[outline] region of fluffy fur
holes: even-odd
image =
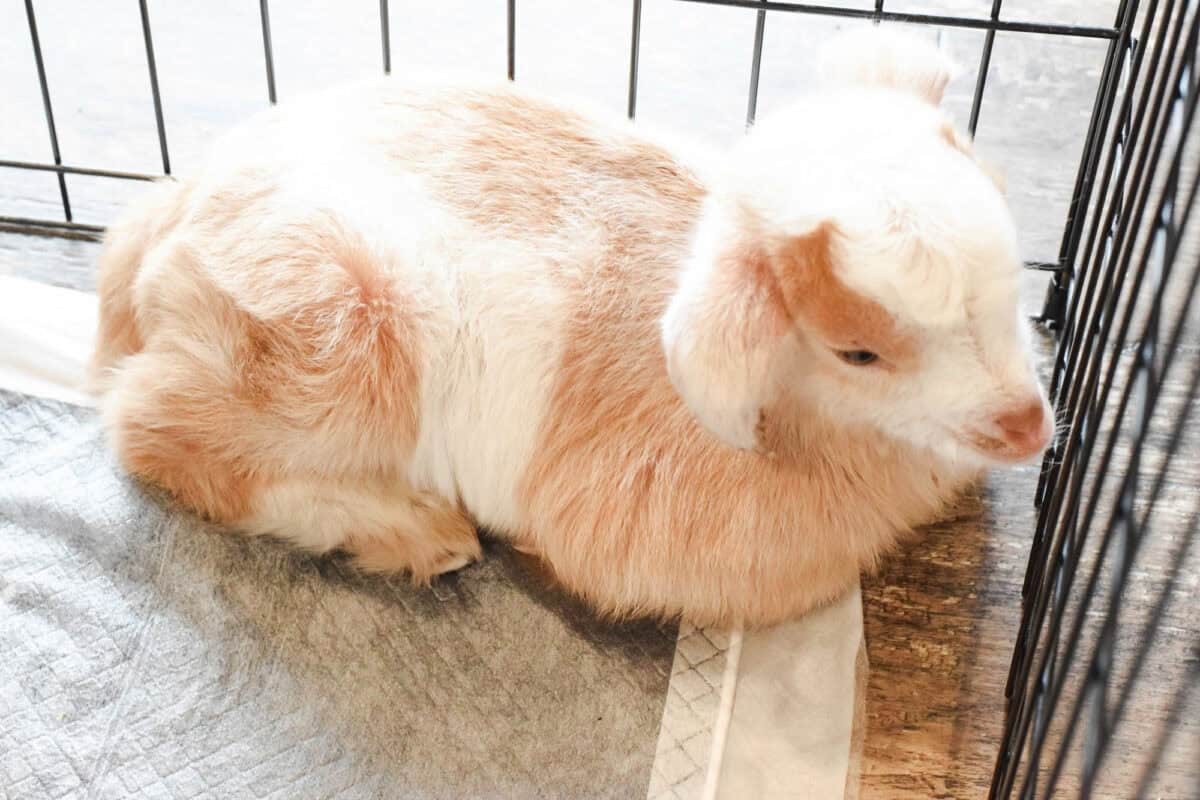
[[[850,60],[831,58],[831,86],[757,126],[731,154],[695,160],[637,131],[502,86],[369,84],[329,93],[263,114],[226,138],[194,179],[164,185],[110,233],[100,272],[101,319],[94,374],[113,445],[128,470],[167,489],[187,507],[245,532],[277,534],[314,551],[347,550],[367,569],[407,571],[419,582],[478,558],[477,524],[544,558],[562,584],[604,612],[686,616],[700,622],[772,623],[834,598],[911,527],[930,521],[984,466],[1035,456],[1049,437],[1049,421],[1016,307],[1018,262],[1012,225],[1001,194],[936,104],[947,79],[939,55],[889,46],[846,45]],[[879,360],[858,366],[838,357],[842,351],[871,351]]]

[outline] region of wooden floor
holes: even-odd
[[[870,665],[862,791],[863,800],[902,800],[987,797],[1004,721],[1005,685],[1021,612],[1021,591],[1036,520],[1032,500],[1039,470],[1031,467],[993,473],[977,496],[966,499],[958,519],[929,528],[885,564],[880,574],[864,579],[865,625]],[[1190,417],[1146,529],[1121,603],[1109,703],[1123,691],[1133,657],[1152,618],[1156,626],[1151,648],[1113,738],[1092,798],[1190,800],[1200,797],[1200,629],[1194,613],[1200,606],[1200,545],[1194,532],[1200,516],[1200,400],[1185,388],[1200,365],[1200,318],[1193,311],[1179,343],[1177,366],[1167,377],[1142,461],[1143,488],[1157,476],[1170,430],[1190,403]],[[1091,572],[1105,519],[1103,511],[1092,526],[1067,611],[1072,622],[1084,577]],[[1077,731],[1057,797],[1075,797],[1082,736]],[[1103,489],[1101,509],[1111,508],[1111,488],[1124,474],[1129,452],[1120,445]],[[1068,674],[1064,696],[1073,703],[1086,673],[1086,661],[1077,658]],[[1083,628],[1086,652],[1095,641],[1100,612],[1093,607]],[[1047,729],[1051,755],[1063,732],[1062,716]],[[1200,252],[1200,242],[1191,242],[1193,249],[1178,262],[1190,270]],[[1111,570],[1101,570],[1101,592],[1110,586]],[[1161,741],[1161,765],[1151,763]],[[1136,507],[1144,511],[1144,490]],[[1026,291],[1027,305],[1037,297]],[[1101,434],[1112,424],[1107,416]]]
[[[961,519],[931,527],[887,563],[878,575],[864,579],[864,614],[870,669],[862,792],[863,799],[986,797],[1003,722],[1005,680],[1020,613],[1020,591],[1034,519],[1031,499],[1037,471],[1027,468],[993,475],[981,494],[965,500]]]

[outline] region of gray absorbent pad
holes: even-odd
[[[674,626],[603,624],[524,569],[504,546],[490,547],[483,562],[421,591],[398,579],[360,577],[339,560],[310,558],[272,542],[229,535],[167,505],[123,474],[106,447],[93,411],[0,390],[0,796],[11,798],[319,798],[646,797],[674,651]]]

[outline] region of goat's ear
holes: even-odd
[[[886,25],[856,28],[833,37],[821,49],[818,59],[818,68],[821,76],[829,85],[852,85],[885,87],[908,92],[935,106],[941,103],[947,85],[960,72],[958,67],[938,46],[909,34],[901,33]]]
[[[777,396],[780,381],[787,373],[787,355],[794,328],[774,267],[771,246],[729,230],[714,233],[703,229],[691,261],[683,271],[679,285],[661,322],[661,332],[668,372],[675,388],[699,423],[727,444],[742,449],[759,449],[764,410]]]

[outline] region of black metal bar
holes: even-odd
[[[32,0],[25,0],[25,6],[45,116],[49,134],[52,156],[56,164],[61,164],[61,158],[48,84]],[[65,178],[61,172],[57,178],[60,191],[60,197],[65,219],[69,222],[73,219]]]
[[[1060,247],[1059,260],[1065,263],[1075,263],[1084,228],[1085,213],[1094,187],[1095,172],[1099,162],[1101,141],[1107,132],[1114,98],[1119,91],[1122,80],[1131,85],[1135,82],[1145,49],[1138,42],[1147,42],[1151,31],[1149,24],[1143,24],[1140,38],[1133,38],[1132,31],[1139,5],[1137,0],[1122,0],[1116,21],[1124,33],[1109,46],[1085,143]],[[1053,281],[1047,295],[1047,308],[1054,301],[1057,313],[1056,321],[1072,318],[1075,308],[1066,313],[1066,291],[1074,275],[1069,272]],[[1112,166],[1112,153],[1110,149],[1101,190],[1105,193]],[[1128,110],[1133,98],[1132,92],[1125,92],[1122,103],[1122,114]],[[1153,17],[1158,7],[1157,0],[1151,0],[1145,18]],[[1095,229],[1090,233],[1087,247],[1089,251],[1094,241]],[[1086,264],[1089,258],[1086,254],[1079,263]],[[1093,228],[1097,220],[1093,216]]]
[[[260,16],[268,89],[269,102],[273,105],[277,102],[276,86],[273,53],[268,4],[268,0],[260,0]]]
[[[1055,489],[1050,502],[1041,504],[1036,536],[1031,552],[1024,593],[1030,593],[1034,584],[1041,582],[1039,566],[1047,561],[1050,552],[1055,552],[1060,545],[1051,550],[1047,531],[1049,519],[1056,518],[1076,519],[1072,504],[1068,502],[1068,509],[1064,514],[1061,510],[1063,485],[1071,486],[1072,497],[1078,489],[1076,481],[1067,480],[1066,474],[1060,474],[1059,464],[1071,465],[1081,461],[1085,464],[1091,455],[1086,449],[1082,457],[1074,451],[1080,439],[1073,435],[1066,444],[1066,452],[1060,452],[1057,444],[1046,459],[1042,476],[1043,485],[1039,492],[1053,485]],[[1112,104],[1106,97],[1117,90],[1116,76],[1112,69],[1113,55],[1111,47],[1105,69],[1106,78],[1099,91],[1089,133],[1089,142],[1082,161],[1075,202],[1079,201],[1080,186],[1090,187],[1090,178],[1085,178],[1085,172],[1095,168],[1088,165],[1098,159],[1102,138],[1107,129],[1107,110]],[[1014,653],[1013,666],[1005,693],[1013,696],[1017,676],[1026,673],[1027,666],[1022,663],[1022,653],[1029,654],[1035,642],[1029,640],[1031,620],[1037,618],[1033,606],[1028,606]],[[1005,732],[1006,741],[1012,737],[1012,728],[1022,712],[1021,698],[1017,697],[1010,706]],[[1124,30],[1131,24],[1136,8],[1124,3],[1117,15]],[[1077,397],[1070,399],[1058,397],[1059,410],[1082,407]],[[1113,155],[1110,150],[1102,192],[1108,192],[1108,173]],[[1088,423],[1088,418],[1077,419],[1075,430],[1080,433]],[[1149,31],[1154,11],[1152,7],[1145,21],[1144,32]],[[1130,72],[1135,75],[1140,64],[1140,52]],[[1130,102],[1131,94],[1127,92],[1122,102],[1126,105]],[[1064,237],[1065,243],[1072,234],[1069,225]],[[1076,295],[1070,318],[1075,316]],[[1054,640],[1053,625],[1050,640]],[[1084,203],[1079,208],[1086,208],[1088,204]],[[1054,607],[1059,607],[1058,597]],[[1036,596],[1029,601],[1036,602]]]
[[[1014,651],[1013,671],[1010,675],[1010,690],[1016,675],[1028,673],[1027,663],[1033,658],[1033,644],[1036,640],[1034,624],[1040,627],[1046,615],[1044,579],[1038,578],[1043,587],[1032,596],[1032,602],[1022,623],[1022,634]],[[1075,454],[1069,450],[1065,458],[1069,461],[1085,465],[1090,462],[1091,449],[1095,442],[1097,425],[1093,423],[1087,431],[1081,453]],[[1072,584],[1082,542],[1081,539],[1065,562],[1063,579],[1068,587]],[[1010,722],[1023,728],[1027,723],[1027,709],[1022,706],[1023,695],[1015,695]],[[1056,596],[1048,637],[1055,639],[1062,619],[1062,600]],[[1073,517],[1084,471],[1080,467],[1077,471],[1078,479],[1071,482],[1070,491],[1072,498],[1065,516]],[[1097,469],[1098,474],[1107,474],[1115,442],[1111,438]],[[1124,341],[1131,313],[1128,309],[1113,348],[1119,352]],[[1083,526],[1084,531],[1089,527],[1097,498],[1093,497],[1089,503]],[[1097,403],[1102,407],[1106,402],[1112,376],[1110,368],[1109,377]],[[1133,289],[1135,294],[1140,285],[1143,273],[1140,269],[1134,276]],[[1117,409],[1116,419],[1123,418],[1127,398],[1123,398]],[[1098,334],[1102,341],[1109,341],[1107,324]],[[1043,654],[1042,667],[1035,672],[1041,672],[1050,658]],[[1117,362],[1114,358],[1110,366],[1115,369]],[[1111,313],[1106,322],[1112,322]]]
[[[1059,330],[1059,343],[1052,372],[1050,394],[1056,401],[1059,414],[1076,407],[1073,400],[1060,396],[1063,360],[1069,351],[1073,363],[1078,354],[1079,338],[1075,326],[1082,296],[1089,297],[1083,307],[1088,307],[1101,270],[1093,269],[1085,277],[1086,291],[1071,293],[1069,305],[1067,299],[1076,263],[1089,265],[1097,215],[1092,216],[1092,229],[1084,257],[1076,262],[1080,233],[1085,226],[1085,212],[1089,206],[1104,137],[1108,131],[1113,101],[1120,88],[1122,77],[1132,87],[1140,71],[1145,48],[1137,48],[1128,69],[1122,70],[1124,53],[1117,57],[1118,48],[1126,50],[1136,47],[1130,30],[1137,11],[1137,2],[1123,2],[1116,18],[1125,32],[1119,41],[1110,44],[1092,115],[1060,250],[1059,261],[1065,268],[1052,277],[1043,314]],[[1023,593],[1028,593],[1033,581],[1039,579],[1038,564],[1044,562],[1043,548],[1048,519],[1058,510],[1045,507],[1050,485],[1058,486],[1063,463],[1069,464],[1075,439],[1066,442],[1056,441],[1044,461],[1035,500],[1039,515]],[[1117,150],[1109,147],[1099,188],[1102,197],[1109,197],[1111,176]],[[1148,36],[1159,0],[1151,0],[1142,30],[1142,41]],[[1127,115],[1134,96],[1132,90],[1123,92],[1119,117]],[[1120,186],[1131,162],[1122,158]],[[1162,47],[1154,47],[1152,58],[1152,71]],[[1139,116],[1145,107],[1148,86],[1139,104]],[[1061,497],[1050,496],[1050,505],[1061,501]],[[1166,32],[1159,30],[1159,44]]]
[[[1154,404],[1179,346],[1188,317],[1187,313],[1200,283],[1200,265],[1193,270],[1189,287],[1167,350],[1169,358],[1153,386],[1148,381],[1140,382],[1136,379],[1151,373],[1144,348],[1139,348],[1138,361],[1121,404],[1117,418],[1122,418],[1133,390],[1142,390],[1130,463],[1123,471],[1122,488],[1099,549],[1101,557],[1106,553],[1116,531],[1132,520],[1133,503],[1138,475],[1138,457],[1144,445]],[[1191,411],[1191,405],[1186,403],[1173,429],[1155,487],[1148,500],[1149,508],[1141,521],[1132,525],[1137,531],[1146,529],[1169,465],[1176,454]],[[1115,600],[1119,597],[1141,541],[1140,534],[1123,550],[1118,549],[1116,576],[1102,624],[1106,630],[1114,624],[1118,608]],[[1102,557],[1093,568],[1084,592],[1080,614],[1072,630],[1065,660],[1071,661],[1080,640],[1084,616],[1097,590],[1102,563]],[[1046,796],[1050,796],[1063,767],[1069,743],[1087,698],[1081,693],[1074,707],[1054,765],[1047,779]],[[1090,771],[1093,775],[1104,755],[1108,740],[1105,736],[1085,750],[1085,777]],[[1152,342],[1157,341],[1156,322],[1153,318],[1161,304],[1166,283],[1164,279],[1155,293],[1155,311],[1146,325]],[[1110,727],[1123,711],[1132,683],[1127,683],[1112,716],[1104,718],[1104,727]],[[1150,615],[1148,638],[1152,638],[1158,626],[1162,609],[1169,597],[1165,595],[1160,598],[1155,614]],[[1200,382],[1200,367],[1193,371],[1187,397],[1196,397]],[[1146,643],[1144,641],[1129,675],[1136,676],[1145,657]],[[1092,662],[1106,649],[1110,649],[1112,637],[1103,638],[1093,651]],[[1181,549],[1186,554],[1196,523],[1193,519],[1192,528]],[[1062,686],[1058,683],[1052,689],[1053,703],[1061,696]],[[1172,561],[1172,574],[1178,571],[1179,561]],[[1188,207],[1197,200],[1194,186]],[[1032,785],[1032,779],[1027,774],[1026,785]],[[1040,739],[1030,746],[1041,747]],[[1115,441],[1116,432],[1109,441]]]
[[[1195,87],[1190,93],[1180,128],[1172,128],[1178,120],[1176,112],[1181,96],[1177,94],[1182,78],[1193,71],[1196,51],[1196,36],[1200,28],[1197,17],[1193,16],[1189,28],[1188,41],[1184,45],[1182,58],[1170,73],[1164,68],[1162,79],[1150,80],[1144,88],[1152,84],[1159,89],[1176,88],[1176,99],[1172,103],[1172,110],[1164,115],[1162,103],[1163,94],[1160,90],[1148,117],[1156,129],[1152,144],[1147,144],[1142,150],[1133,185],[1137,199],[1132,217],[1125,219],[1121,226],[1121,238],[1127,229],[1129,218],[1141,219],[1145,212],[1146,200],[1152,184],[1156,184],[1151,175],[1141,175],[1147,156],[1152,169],[1157,169],[1167,131],[1172,130],[1191,131],[1195,113]],[[1134,297],[1139,296],[1140,285],[1146,274],[1152,255],[1150,247],[1144,247],[1138,268],[1134,271],[1133,281],[1127,289],[1124,270],[1132,253],[1132,243],[1137,235],[1133,234],[1127,237],[1125,245],[1113,249],[1120,249],[1121,254],[1116,263],[1107,265],[1106,270],[1112,276],[1116,276],[1116,284],[1122,287],[1120,294]],[[1109,290],[1102,303],[1109,309],[1100,318],[1099,330],[1089,338],[1098,337],[1098,342],[1109,343],[1108,329],[1114,319],[1115,305],[1118,293]],[[1023,735],[1019,732],[1025,726],[1028,716],[1027,711],[1021,710],[1020,695],[1013,698],[1017,701],[1010,710],[1010,717],[1006,729],[1006,742]],[[1159,19],[1159,40],[1155,49],[1159,53],[1163,45],[1162,39],[1166,29],[1175,28],[1171,43],[1164,50],[1172,59],[1177,51],[1178,35],[1183,27],[1183,20],[1188,15],[1185,7],[1173,26]],[[1108,373],[1095,401],[1086,402],[1103,409],[1113,383],[1118,360],[1113,357],[1109,361]],[[1117,353],[1122,349],[1134,303],[1130,301],[1127,306],[1115,342],[1111,344],[1111,353]],[[1064,663],[1072,660],[1087,606],[1077,616],[1068,644]],[[1095,474],[1102,476],[1109,474],[1109,464],[1117,437],[1111,437]],[[1051,624],[1047,639],[1056,640],[1058,626],[1062,620],[1063,608],[1061,603],[1056,602],[1054,612],[1051,616]],[[1086,436],[1086,443],[1081,457],[1084,464],[1090,462],[1091,445],[1098,430],[1098,423],[1092,422]],[[1088,503],[1081,529],[1087,531],[1099,499],[1099,492],[1093,492]],[[1174,209],[1174,200],[1169,199],[1168,193],[1164,192],[1159,194],[1155,218],[1164,219],[1164,209]],[[1183,153],[1183,139],[1179,138],[1175,144],[1175,155],[1171,158],[1170,175],[1177,175]],[[1080,554],[1077,548],[1070,556],[1064,568],[1064,575],[1069,586]],[[1153,323],[1161,303],[1165,277],[1160,276],[1154,305],[1151,310],[1151,319],[1147,321],[1147,326]],[[1027,610],[1027,622],[1021,623],[1028,631],[1026,625],[1044,618],[1045,606],[1035,606]],[[1049,705],[1052,711],[1061,692],[1064,678],[1060,675],[1049,692]],[[1014,651],[1014,674],[1032,674],[1021,664],[1027,661],[1027,657],[1021,657],[1021,649]],[[1123,418],[1133,380],[1126,388],[1116,414],[1117,426]],[[1179,228],[1187,224],[1193,211],[1196,197],[1194,188]],[[1081,404],[1087,398],[1096,396],[1093,388],[1097,381],[1090,377],[1085,379],[1090,389],[1078,397]],[[1085,591],[1085,599],[1089,599],[1095,592],[1097,571],[1093,569],[1093,574]],[[1105,529],[1104,541],[1100,547],[1100,553],[1105,553],[1115,523],[1110,521],[1109,527]],[[1099,356],[1088,359],[1087,373],[1080,373],[1080,377],[1085,374],[1096,374]],[[1003,782],[998,785],[1002,791],[1012,780],[1012,765],[1006,765],[1007,774],[1002,776]],[[1145,426],[1143,422],[1134,449],[1138,450],[1145,433]],[[1154,337],[1146,333],[1140,340],[1144,349],[1147,342],[1154,343]],[[1145,352],[1139,357],[1142,371],[1148,368]],[[1037,637],[1027,639],[1028,652],[1032,652]],[[1173,338],[1168,353],[1174,353],[1177,342]],[[1034,596],[1034,600],[1045,595],[1044,587]],[[1170,354],[1163,368],[1164,374],[1169,364]],[[1048,663],[1049,656],[1043,655],[1042,664]],[[1186,318],[1186,307],[1181,313],[1181,319]],[[1151,74],[1161,74],[1152,66]],[[1067,461],[1076,461],[1072,457],[1068,452]],[[1030,747],[1040,747],[1040,740]],[[1147,25],[1151,24],[1151,18],[1147,17]],[[1081,328],[1091,327],[1091,322]],[[1168,14],[1173,6],[1168,5]],[[1170,177],[1167,186],[1172,186]],[[1118,182],[1118,187],[1123,186],[1123,182]],[[1148,361],[1152,366],[1152,356]],[[1144,401],[1142,408],[1147,407]],[[1147,331],[1154,330],[1147,327]]]
[[[1151,139],[1137,154],[1137,159],[1123,159],[1122,170],[1115,188],[1118,192],[1125,187],[1130,163],[1134,163],[1129,193],[1136,201],[1132,215],[1122,215],[1116,212],[1122,204],[1120,197],[1108,204],[1105,227],[1112,231],[1109,252],[1102,252],[1088,273],[1083,305],[1076,300],[1072,304],[1072,318],[1078,317],[1071,335],[1071,352],[1063,375],[1072,379],[1066,392],[1059,400],[1060,409],[1085,408],[1084,398],[1094,396],[1099,367],[1092,355],[1093,350],[1108,339],[1113,313],[1119,298],[1116,288],[1124,282],[1134,243],[1131,224],[1140,217],[1149,198],[1151,172],[1156,168],[1161,139],[1151,125]],[[1147,80],[1144,85],[1136,114],[1139,120],[1160,120],[1167,86]],[[1157,74],[1160,55],[1173,53],[1179,42],[1180,29],[1176,25],[1170,44],[1163,43],[1171,26],[1163,25],[1159,29],[1149,66],[1151,74]],[[1140,123],[1137,129],[1123,135],[1118,130],[1118,141],[1110,153],[1133,151],[1133,146],[1139,141]],[[1073,482],[1068,482],[1067,501],[1069,507],[1078,499],[1081,470]],[[1175,7],[1174,0],[1167,0],[1164,13],[1171,14]],[[1128,119],[1129,107],[1124,103],[1119,119]],[[1091,454],[1090,448],[1083,453],[1081,464],[1088,464]],[[1070,459],[1073,442],[1069,442],[1065,459]],[[1115,261],[1117,267],[1104,269]],[[1089,242],[1088,257],[1093,254]],[[1062,497],[1052,499],[1061,504]],[[1147,28],[1151,18],[1147,14]]]
[[[642,0],[633,0],[631,38],[629,77],[627,103],[627,117],[632,120],[636,117],[636,111],[639,66]]]
[[[0,231],[30,235],[56,236],[94,241],[100,240],[105,230],[103,226],[74,222],[69,222],[10,216],[0,216]]]
[[[1069,510],[1077,497],[1083,472],[1068,480],[1057,465],[1058,459],[1067,464],[1079,463],[1086,464],[1090,458],[1090,448],[1080,456],[1075,453],[1080,444],[1078,438],[1072,437],[1065,442],[1063,453],[1055,453],[1056,463],[1052,466],[1050,478],[1056,482],[1056,490],[1050,497],[1050,502],[1040,509],[1037,532],[1032,550],[1023,592],[1030,593],[1034,584],[1042,581],[1042,575],[1038,568],[1039,563],[1044,562],[1044,547],[1050,544],[1045,538],[1048,521],[1058,516],[1065,498]],[[1058,413],[1076,413],[1074,429],[1079,431],[1084,420],[1078,416],[1078,411],[1088,406],[1080,401],[1084,384],[1081,375],[1066,394],[1059,393],[1055,384]],[[1089,335],[1082,343],[1080,348],[1072,353],[1072,359],[1086,359],[1097,339]],[[1135,183],[1140,182],[1146,156],[1142,153],[1135,174]],[[1088,276],[1090,296],[1093,282],[1099,280],[1100,270],[1095,268]],[[1117,272],[1109,272],[1104,279],[1105,284],[1117,279]],[[1018,639],[1017,650],[1023,647],[1027,634],[1023,633]],[[1100,104],[1101,113],[1111,107],[1111,103]],[[1092,325],[1090,321],[1080,326],[1079,330],[1087,330]],[[1103,140],[1098,138],[1093,146],[1098,151]],[[1009,691],[1012,686],[1012,677],[1017,669],[1014,663],[1014,671],[1010,672]],[[1149,30],[1151,17],[1147,16],[1145,30]],[[1109,291],[1104,294],[1105,298],[1114,299],[1114,295]],[[1159,46],[1166,29],[1160,29]],[[1090,177],[1084,183],[1089,187],[1093,184]],[[1094,162],[1098,159],[1085,156],[1085,160]],[[1153,49],[1155,53],[1163,52],[1160,46]],[[1072,319],[1076,313],[1077,303],[1072,310]],[[1144,113],[1145,105],[1141,105],[1139,113]],[[1107,340],[1107,329],[1103,334],[1103,339]],[[1063,345],[1065,338],[1060,340],[1060,349]],[[1148,100],[1144,91],[1143,101]],[[1129,101],[1128,94],[1123,104]],[[1115,89],[1116,83],[1109,84]]]
[[[1076,365],[1086,360],[1097,339],[1086,334],[1092,327],[1093,300],[1096,288],[1101,283],[1110,284],[1116,272],[1105,273],[1103,282],[1101,264],[1097,264],[1086,276],[1084,293],[1075,292],[1060,340],[1051,388],[1059,414],[1074,414],[1079,409],[1088,407],[1081,401],[1082,377],[1072,382],[1066,394],[1060,392],[1061,365],[1066,349],[1070,350],[1069,374],[1076,374]],[[1048,545],[1047,533],[1048,521],[1058,515],[1065,497],[1069,509],[1077,496],[1082,475],[1064,474],[1062,465],[1080,462],[1086,464],[1090,456],[1090,450],[1080,458],[1075,455],[1080,442],[1073,436],[1046,458],[1043,480],[1055,484],[1055,491],[1040,509],[1034,543],[1031,553],[1023,593],[1028,594],[1034,584],[1042,579],[1039,564],[1044,563],[1044,547]],[[1094,182],[1093,175],[1103,140],[1103,136],[1096,138],[1082,159],[1088,166],[1080,171],[1080,191],[1090,195]],[[1160,25],[1151,55],[1150,72],[1156,71],[1159,58],[1164,51],[1165,27]],[[1109,148],[1101,189],[1107,197],[1111,189],[1109,181],[1116,148]],[[1144,85],[1138,104],[1138,117],[1144,117],[1149,106],[1151,82]],[[1112,102],[1097,103],[1102,124],[1093,119],[1093,126],[1099,124],[1106,133]],[[1157,0],[1152,0],[1142,28],[1143,39],[1149,34],[1158,6]],[[1127,74],[1131,86],[1140,69],[1144,50],[1139,50]],[[1144,151],[1139,157],[1134,173],[1134,185],[1140,185],[1146,158]],[[1093,215],[1093,229],[1085,255],[1079,264],[1090,264],[1097,215]],[[1063,242],[1078,236],[1070,231],[1071,227],[1082,228],[1084,217],[1077,217],[1069,223]],[[1118,117],[1124,117],[1129,109],[1133,93],[1127,90],[1122,100],[1122,109]],[[1132,160],[1122,159],[1121,176],[1116,186],[1123,186]],[[1114,67],[1109,86],[1113,92],[1118,88],[1117,73]],[[1081,431],[1087,417],[1076,417],[1075,429]],[[1069,280],[1069,270],[1055,275],[1055,280]],[[1018,640],[1017,649],[1022,648],[1026,634],[1022,633]],[[1174,0],[1167,0],[1167,15],[1171,10]],[[1008,690],[1011,690],[1014,672],[1010,672]],[[1109,203],[1109,218],[1112,222],[1113,204]],[[1136,2],[1127,11],[1136,12]],[[1094,148],[1096,156],[1087,155]],[[1080,297],[1088,298],[1082,306]],[[1081,324],[1075,324],[1078,319],[1086,320]],[[1104,296],[1110,297],[1112,292],[1106,291]],[[1088,208],[1086,202],[1079,209]],[[1137,134],[1130,139],[1131,145]]]
[[[507,42],[507,78],[511,81],[515,80],[515,0],[507,0],[506,26]]]
[[[1072,198],[1060,247],[1059,263],[1063,268],[1050,280],[1040,320],[1059,330],[1059,341],[1051,374],[1050,396],[1058,400],[1059,410],[1066,407],[1058,396],[1061,381],[1066,373],[1065,359],[1070,356],[1073,365],[1080,343],[1075,325],[1082,299],[1086,296],[1083,307],[1089,308],[1100,270],[1092,270],[1085,278],[1085,291],[1068,292],[1074,277],[1074,264],[1089,264],[1101,214],[1093,215],[1083,257],[1077,261],[1078,248],[1085,225],[1084,211],[1095,185],[1094,176],[1099,161],[1103,136],[1108,127],[1113,101],[1123,82],[1130,87],[1136,83],[1146,51],[1138,42],[1147,42],[1158,7],[1158,0],[1150,0],[1139,39],[1133,39],[1131,29],[1138,10],[1138,3],[1123,0],[1116,20],[1127,33],[1109,46]],[[1045,514],[1042,510],[1048,488],[1060,471],[1060,443],[1055,441],[1043,462],[1034,501],[1040,513],[1030,565],[1039,554],[1038,544],[1043,534]],[[1118,148],[1110,147],[1105,158],[1102,176],[1098,187],[1102,197],[1109,197],[1114,165],[1117,161]],[[1118,119],[1131,119],[1134,91],[1123,91]],[[1123,186],[1130,166],[1129,159],[1119,159],[1121,166],[1117,186]],[[1122,147],[1133,147],[1141,128],[1130,131]],[[1149,92],[1147,84],[1139,101],[1139,117],[1143,112]],[[1161,54],[1161,47],[1153,47],[1151,70]],[[1160,29],[1157,37],[1160,43],[1166,30]]]
[[[1021,21],[995,21],[983,18],[946,15],[880,11],[869,9],[814,5],[805,3],[780,2],[776,0],[675,0],[683,2],[768,10],[867,20],[876,19],[883,21],[976,29],[1104,39],[1116,39],[1121,31],[1115,28]]]
[[[380,22],[383,70],[385,75],[390,75],[391,69],[391,53],[390,32],[389,9],[389,0],[380,0]]]
[[[765,27],[766,11],[761,9],[756,16],[756,21],[751,70],[746,119],[747,127],[753,125],[756,115]]]
[[[1089,308],[1100,272],[1095,270],[1079,276],[1075,276],[1075,264],[1086,266],[1090,263],[1102,214],[1092,214],[1089,233],[1083,242],[1084,254],[1079,258],[1079,248],[1086,220],[1084,199],[1090,196],[1096,187],[1096,173],[1102,141],[1098,139],[1085,147],[1085,160],[1091,162],[1080,170],[1060,248],[1060,261],[1067,268],[1062,275],[1055,276],[1048,289],[1042,317],[1060,332],[1060,343],[1055,355],[1050,391],[1052,397],[1057,397],[1067,357],[1075,353],[1079,337],[1074,325],[1080,308]],[[1119,185],[1123,185],[1131,162],[1116,157],[1125,147],[1135,145],[1139,131],[1132,131],[1132,138],[1125,136],[1123,141],[1108,149],[1099,183],[1101,197],[1108,197],[1115,164],[1120,163]],[[1129,61],[1128,67],[1112,73],[1114,81],[1135,82],[1140,71],[1145,48],[1136,48],[1132,42],[1121,61]],[[1129,119],[1132,110],[1133,92],[1125,92],[1117,119]],[[1081,278],[1085,281],[1084,290],[1069,293],[1070,286]],[[1106,128],[1111,117],[1111,107],[1101,110]],[[1121,199],[1115,196],[1112,200],[1114,214]],[[1114,217],[1110,217],[1106,231],[1112,232]],[[1157,0],[1150,0],[1152,9],[1158,6]],[[1097,159],[1086,155],[1095,150]],[[1151,58],[1156,64],[1157,51]],[[1123,136],[1125,131],[1119,130],[1116,135]]]
[[[971,137],[975,136],[982,103],[983,96],[989,71],[992,51],[996,34],[995,29],[989,28],[986,32],[979,65],[968,125],[968,132]],[[990,19],[998,22],[1003,0],[993,0]]]
[[[156,122],[156,128],[164,174],[170,175],[171,171],[157,71],[150,24],[146,0],[139,0],[139,5],[146,56]]]
[[[71,166],[59,164],[48,164],[33,162],[6,160],[0,160],[0,167],[36,171],[54,172],[60,174],[71,174],[132,180],[151,181],[164,177],[160,175]]]
[[[1171,107],[1163,117],[1164,136],[1174,129],[1181,134],[1174,143],[1166,181],[1160,192],[1154,216],[1157,233],[1145,245],[1133,286],[1135,295],[1150,267],[1157,265],[1155,236],[1164,242],[1151,308],[1140,336],[1133,369],[1120,402],[1117,420],[1121,420],[1131,397],[1137,402],[1130,459],[1124,470],[1120,494],[1106,527],[1100,553],[1105,553],[1115,531],[1119,533],[1113,595],[1120,594],[1141,540],[1141,527],[1135,520],[1133,506],[1137,493],[1141,450],[1149,431],[1151,415],[1162,383],[1175,357],[1194,294],[1186,294],[1162,369],[1157,372],[1154,364],[1159,341],[1159,318],[1179,238],[1189,221],[1197,196],[1195,183],[1182,218],[1175,220],[1178,180],[1185,149],[1184,133],[1192,129],[1197,107],[1197,88],[1193,74],[1187,93],[1183,90],[1188,58],[1185,54],[1175,78]],[[1091,662],[1105,661],[1105,644],[1111,649],[1116,613],[1115,605],[1110,600],[1100,643],[1093,652]],[[1085,749],[1084,778],[1094,774],[1104,753],[1106,741],[1089,739]],[[1200,31],[1200,17],[1194,17],[1183,50],[1194,60]],[[1097,584],[1100,565],[1096,564],[1084,593],[1086,611]],[[1063,747],[1047,780],[1051,791],[1063,766],[1065,751]],[[1069,744],[1083,701],[1082,694],[1071,715],[1064,741]],[[1073,657],[1083,625],[1077,621],[1068,644],[1067,659]],[[1053,688],[1052,699],[1056,704],[1062,690],[1061,680]],[[1167,449],[1167,464],[1179,441],[1176,437]],[[1096,502],[1094,494],[1086,518],[1089,522]],[[1113,432],[1105,455],[1111,450],[1116,438]],[[1132,301],[1125,312],[1127,320],[1133,308]],[[1101,677],[1107,679],[1107,671],[1100,671]]]
[[[1122,60],[1132,41],[1132,32],[1139,4],[1139,0],[1121,0],[1116,13],[1114,25],[1120,34],[1108,47],[1083,149],[1060,246],[1059,261],[1064,264],[1074,264],[1082,229],[1082,221],[1091,196],[1096,168],[1100,157],[1100,143],[1106,133],[1113,100],[1117,93],[1122,72]],[[1052,327],[1060,325],[1064,318],[1069,318],[1066,313],[1067,295],[1074,273],[1066,269],[1062,274],[1055,276],[1048,286],[1041,319]],[[1143,31],[1150,30],[1147,24]]]

